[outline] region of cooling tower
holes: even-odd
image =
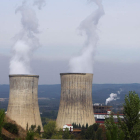
[[[28,123],[28,127],[29,129],[31,125],[41,126],[41,131],[43,131],[42,123],[41,121],[39,109],[38,102],[38,82],[39,76],[37,75],[9,75],[10,83],[10,87],[9,102],[8,106],[7,115],[9,117],[25,129],[26,129]]]
[[[92,84],[93,74],[83,73],[62,73],[60,74],[61,78],[61,97],[60,101],[59,110],[57,118],[57,124],[58,128],[63,128],[63,125],[67,124],[71,124],[74,123],[86,126],[86,123],[88,123],[88,127],[89,126],[95,123],[95,121],[92,103]]]

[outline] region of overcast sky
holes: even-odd
[[[93,83],[140,83],[140,25],[140,0],[104,0],[102,1],[105,11],[105,15],[100,19],[97,32],[99,37],[99,42],[98,40],[96,55],[94,59],[94,72]],[[85,41],[86,37],[78,35],[77,29],[82,20],[83,20],[94,11],[98,8],[94,3],[88,3],[87,0],[46,0],[46,6],[39,10],[35,7],[33,7],[33,1],[31,0],[27,3],[35,10],[38,20],[39,24],[39,28],[40,34],[37,35],[41,43],[41,47],[36,50],[31,61],[31,67],[34,74],[40,75],[39,84],[60,84],[60,78],[59,73],[68,72],[68,64],[71,57],[78,55]],[[2,0],[0,6],[0,84],[9,84],[9,65],[10,57],[12,56],[11,49],[13,45],[13,38],[21,29],[21,15],[15,12],[16,8],[22,4],[22,0]]]

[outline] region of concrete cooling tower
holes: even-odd
[[[16,123],[23,127],[25,129],[26,129],[28,123],[28,127],[29,129],[31,125],[41,126],[41,131],[43,131],[42,123],[41,121],[39,109],[38,102],[38,80],[39,76],[37,75],[9,75],[10,83],[10,88],[9,101],[7,113],[7,116],[13,120],[17,122]]]
[[[57,118],[57,127],[59,128],[63,128],[63,125],[67,124],[71,124],[74,123],[86,126],[86,123],[88,123],[88,127],[89,126],[95,123],[95,121],[92,103],[92,84],[93,74],[83,73],[62,73],[60,74],[61,78],[61,96],[59,110]]]

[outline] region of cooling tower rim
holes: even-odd
[[[81,75],[92,74],[93,76],[93,73],[60,73],[60,75]]]
[[[39,77],[39,75],[34,75],[22,74],[12,74],[8,76],[11,77]]]

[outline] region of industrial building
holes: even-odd
[[[62,127],[66,124],[70,124],[74,123],[86,126],[87,122],[89,126],[95,123],[95,121],[92,103],[92,86],[93,74],[85,73],[62,73],[60,74],[61,78],[61,96],[58,114],[56,123],[57,123],[58,128],[64,128]]]
[[[95,103],[93,106],[94,113],[107,113],[108,110],[111,110],[112,106],[108,106],[104,105],[97,103],[99,104]]]
[[[99,103],[95,103],[93,106],[94,111],[94,115],[96,123],[103,124],[105,123],[105,119],[110,117],[110,114],[113,113],[114,122],[117,123],[118,119],[117,120],[117,115],[119,115],[120,119],[124,120],[123,119],[124,117],[123,116],[125,115],[121,114],[115,114],[110,110],[112,110],[112,106],[109,106],[103,105]]]
[[[43,131],[42,123],[41,121],[39,109],[38,102],[38,82],[39,76],[37,75],[9,75],[10,83],[10,87],[9,100],[7,114],[8,117],[13,120],[19,125],[26,129],[27,126],[27,124],[29,129],[31,125],[41,126],[41,131]]]

